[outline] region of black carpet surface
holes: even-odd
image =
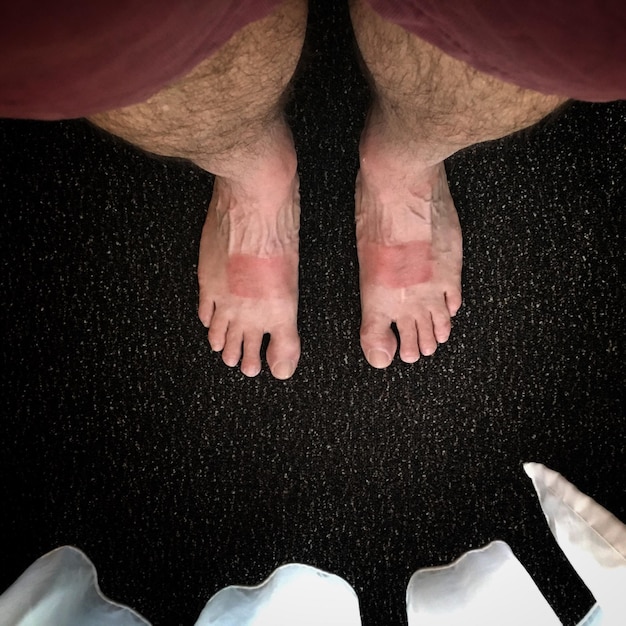
[[[288,109],[299,153],[302,198],[300,328],[304,353],[294,379],[281,383],[264,371],[254,380],[226,367],[210,349],[197,315],[196,263],[200,232],[212,188],[212,177],[184,163],[154,159],[78,120],[52,123],[4,120],[0,124],[1,293],[3,330],[0,435],[0,592],[41,554],[66,543],[80,547],[95,562],[104,594],[135,608],[156,625],[192,624],[211,595],[228,584],[257,584],[284,562],[304,562],[343,576],[359,594],[364,626],[405,624],[405,585],[416,568],[443,564],[496,538],[507,541],[566,625],[581,618],[593,601],[554,543],[521,463],[533,460],[555,469],[619,517],[626,521],[624,260],[626,185],[626,103],[574,104],[554,118],[521,135],[466,150],[446,163],[464,234],[464,302],[447,345],[412,366],[396,361],[384,372],[368,367],[359,348],[358,270],[353,229],[353,198],[358,142],[369,94],[354,60],[345,10],[322,15],[313,8],[307,58]]]

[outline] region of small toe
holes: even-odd
[[[447,310],[438,310],[433,312],[432,313],[432,319],[435,338],[439,344],[445,343],[449,338],[451,331],[451,322]]]
[[[447,290],[445,295],[447,308],[449,313],[450,317],[454,317],[456,315],[462,304],[462,297],[461,292],[457,289],[451,289]]]
[[[421,353],[426,356],[433,355],[437,348],[437,342],[434,334],[433,323],[430,313],[426,312],[417,316],[418,340]]]
[[[416,325],[414,318],[407,318],[399,319],[396,323],[400,337],[400,347],[399,351],[401,360],[406,363],[414,363],[420,358],[420,352],[418,344],[418,337]]]
[[[229,323],[228,319],[215,313],[214,312],[208,332],[208,340],[212,350],[217,352],[222,351],[226,343],[226,339]]]
[[[261,370],[261,365],[260,352],[262,343],[263,335],[260,331],[251,331],[249,332],[244,332],[243,343],[243,356],[241,366],[241,371],[245,376],[252,377],[257,376]]]
[[[235,367],[239,362],[241,358],[243,336],[243,332],[236,328],[229,327],[226,339],[226,342],[222,352],[222,359],[225,364],[230,367]]]
[[[212,298],[202,298],[202,296],[199,300],[198,311],[198,316],[200,320],[204,327],[208,329],[210,327],[213,316],[215,309],[215,304]]]

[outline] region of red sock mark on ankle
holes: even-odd
[[[294,261],[297,266],[297,259],[292,259],[291,255],[269,258],[262,258],[246,255],[233,255],[228,262],[227,270],[229,289],[233,294],[242,297],[258,299],[281,298],[289,297],[297,291],[297,271],[293,272]]]
[[[369,282],[391,288],[403,288],[426,282],[432,277],[432,268],[431,245],[427,242],[414,241],[393,246],[386,246],[374,243],[365,243],[360,246],[359,254],[360,266],[363,278]]]

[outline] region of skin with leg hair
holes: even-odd
[[[217,176],[202,237],[199,266],[200,299],[199,314],[214,349],[221,351],[224,362],[254,376],[261,368],[259,350],[264,332],[272,335],[267,355],[272,374],[281,379],[292,375],[301,351],[296,327],[299,201],[296,159],[291,134],[283,119],[280,101],[301,53],[307,12],[304,0],[287,0],[274,14],[239,31],[219,52],[182,79],[142,104],[94,116],[91,121],[150,152],[189,159]],[[363,0],[355,0],[350,7],[357,40],[376,95],[360,142],[361,165],[356,188],[356,224],[360,268],[362,311],[361,344],[370,364],[386,368],[397,348],[390,324],[396,322],[401,339],[400,357],[408,363],[434,351],[450,335],[450,318],[460,308],[461,232],[443,168],[443,159],[465,146],[505,135],[536,122],[562,102],[562,98],[537,94],[494,80],[449,57],[377,16]]]
[[[282,101],[301,54],[306,26],[307,0],[286,0],[274,13],[240,30],[217,52],[180,81],[156,94],[145,103],[92,116],[92,123],[154,154],[189,159],[200,167],[216,175],[214,189],[202,235],[198,272],[200,290],[199,317],[208,330],[209,343],[230,367],[241,362],[242,373],[253,377],[261,371],[260,348],[264,333],[272,334],[266,356],[272,374],[281,380],[292,376],[300,357],[300,341],[297,330],[299,199],[296,156],[291,133],[284,120]]]
[[[359,260],[362,311],[361,346],[371,366],[382,368],[391,363],[398,346],[390,324],[395,321],[400,337],[400,358],[406,362],[414,362],[422,355],[434,354],[438,344],[447,341],[451,328],[451,320],[461,305],[462,238],[456,210],[448,188],[443,160],[462,148],[481,142],[499,138],[536,123],[565,101],[564,97],[540,94],[505,83],[479,72],[385,20],[372,10],[366,0],[351,0],[351,16],[357,42],[372,87],[374,98],[360,142],[360,168],[356,185],[356,229]]]

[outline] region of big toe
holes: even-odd
[[[295,326],[291,327],[282,327],[271,332],[270,342],[267,351],[267,361],[271,372],[274,377],[281,380],[285,380],[291,377],[295,372],[300,356],[300,340]]]
[[[397,342],[394,334],[390,326],[390,321],[381,317],[374,317],[370,318],[364,317],[361,329],[361,346],[366,359],[372,367],[380,369],[388,367],[391,363],[395,354],[397,346]]]

